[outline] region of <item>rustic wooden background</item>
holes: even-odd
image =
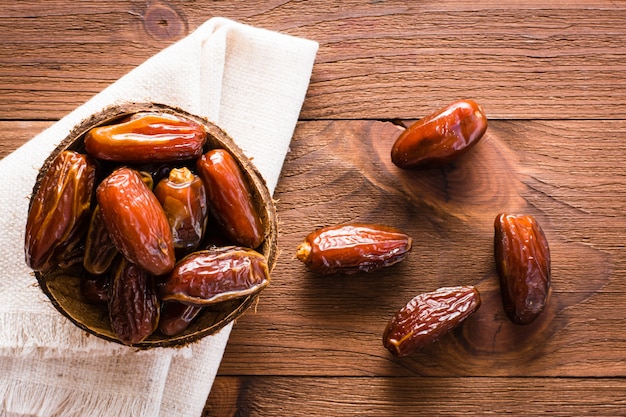
[[[0,16],[0,156],[4,156],[168,44],[173,43],[215,15],[318,41],[320,45],[308,93],[276,193],[281,224],[280,255],[271,286],[264,292],[256,312],[247,312],[235,326],[203,416],[526,415],[626,415],[626,150],[626,2],[602,0],[574,1],[319,1],[249,1],[21,0],[2,4]],[[526,328],[509,323],[501,309],[492,251],[493,221],[499,211],[524,212],[536,216],[546,232],[552,251],[553,296],[541,319]],[[414,250],[406,261],[378,274],[319,277],[306,271],[294,256],[296,246],[307,233],[320,226],[350,221],[378,222],[402,228],[414,238]],[[468,154],[448,167],[420,172],[401,172],[389,162],[389,149],[402,127],[457,98],[473,98],[484,106],[491,123],[483,140]],[[417,293],[456,284],[476,284],[483,296],[482,308],[460,328],[409,358],[395,359],[382,347],[381,334],[391,315]]]

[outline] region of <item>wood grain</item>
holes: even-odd
[[[229,2],[109,0],[70,3],[65,0],[47,1],[46,11],[41,10],[40,1],[28,0],[4,6],[0,23],[3,39],[0,49],[0,115],[10,119],[51,119],[61,117],[161,49],[186,35],[212,16],[224,16],[246,23],[316,40],[320,45],[308,95],[301,114],[302,119],[374,119],[417,118],[458,98],[475,98],[493,119],[594,119],[619,118],[626,110],[626,78],[623,74],[626,3],[610,1],[547,2],[537,0],[499,5],[490,1],[455,2],[425,1],[416,2],[351,0],[329,4],[324,0],[253,2]]]
[[[585,122],[493,122],[483,140],[469,153],[448,168],[406,173],[390,165],[389,148],[400,128],[384,122],[317,122],[300,123],[276,193],[281,224],[280,246],[282,251],[272,284],[264,294],[255,314],[246,314],[235,327],[221,370],[225,375],[250,374],[313,375],[321,369],[324,374],[363,376],[379,375],[588,376],[626,376],[624,351],[615,347],[625,345],[624,320],[626,309],[619,299],[624,292],[623,237],[625,233],[626,185],[619,148],[626,126],[622,121],[612,123],[608,133],[606,124]],[[553,261],[553,297],[540,320],[526,327],[510,324],[503,314],[493,259],[493,221],[500,210],[534,214],[542,224],[550,242]],[[366,275],[321,277],[307,272],[294,257],[296,244],[310,231],[321,226],[352,221],[375,222],[400,227],[414,238],[414,249],[406,261],[383,272]],[[382,348],[381,334],[390,316],[416,294],[445,285],[477,284],[484,300],[481,309],[459,331],[406,360],[396,360]],[[589,190],[589,178],[601,178],[603,183],[595,185],[592,198],[579,198]],[[255,349],[253,339],[272,341]],[[587,140],[594,130],[598,140]]]
[[[51,122],[36,122],[24,120],[22,121],[0,121],[0,158],[4,158],[24,143],[29,140],[52,124]]]
[[[312,416],[368,416],[379,415],[402,416],[446,416],[489,415],[538,416],[542,415],[561,416],[622,416],[626,405],[626,383],[623,379],[591,380],[581,380],[562,378],[549,378],[530,381],[525,378],[437,378],[401,377],[382,380],[378,378],[291,378],[269,377],[220,377],[216,381],[203,416]],[[239,392],[238,397],[232,397],[231,392]]]

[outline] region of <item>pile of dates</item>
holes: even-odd
[[[52,269],[82,267],[81,292],[85,302],[106,305],[113,332],[122,343],[135,346],[157,331],[166,336],[178,335],[207,307],[256,293],[269,284],[270,279],[267,258],[258,250],[265,238],[265,227],[241,167],[226,149],[205,149],[207,134],[205,127],[194,120],[169,112],[147,111],[130,114],[105,125],[95,127],[86,132],[80,150],[63,150],[52,160],[39,180],[30,204],[25,235],[26,262],[34,270],[44,274]]]
[[[494,254],[504,309],[511,322],[518,324],[529,324],[537,318],[547,304],[550,292],[550,255],[548,243],[543,231],[533,216],[501,213],[495,219]],[[398,263],[411,251],[412,238],[401,231],[384,225],[355,223],[325,227],[310,233],[297,248],[296,257],[312,271],[320,274],[369,272]],[[396,140],[391,151],[391,161],[401,169],[416,169],[441,166],[454,160],[474,146],[487,130],[487,119],[481,106],[470,100],[460,100],[410,125]],[[393,316],[383,332],[383,346],[398,357],[410,355],[422,347],[432,343],[456,327],[478,310],[481,304],[480,294],[474,286],[451,286],[416,295]]]

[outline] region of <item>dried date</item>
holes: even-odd
[[[131,346],[144,340],[157,329],[160,311],[157,295],[152,277],[148,273],[126,259],[122,259],[114,274],[111,284],[108,302],[109,314],[112,329],[120,341]]]
[[[175,301],[172,301],[163,303],[159,322],[159,331],[166,336],[173,336],[183,332],[199,314],[202,310],[202,307],[190,305],[186,305]]]
[[[96,193],[104,221],[110,237],[116,248],[129,260],[154,275],[160,275],[165,274],[172,270],[175,262],[175,255],[170,227],[166,216],[159,202],[153,193],[148,188],[137,171],[126,167],[117,169],[100,183]]]
[[[87,156],[71,151],[62,151],[53,161],[41,179],[38,189],[31,202],[26,224],[25,237],[25,252],[26,262],[33,270],[46,270],[56,265],[59,256],[65,257],[64,253],[68,244],[75,248],[80,237],[76,235],[84,232],[84,223],[88,221],[96,174],[96,167],[93,161]]]
[[[105,273],[112,264],[118,252],[110,237],[101,213],[100,205],[96,205],[93,211],[87,233],[86,242],[84,250],[83,263],[84,269],[90,273],[96,275]]]
[[[177,255],[186,255],[198,247],[203,237],[208,215],[205,189],[201,179],[194,175],[187,167],[171,169],[168,177],[161,180],[157,185],[154,192],[162,206],[171,228],[174,247]]]
[[[435,291],[420,294],[408,302],[406,306],[399,310],[389,322],[383,334],[383,345],[394,355],[400,357],[409,355],[424,346],[433,343],[446,333],[458,326],[478,309],[481,303],[479,292],[472,286],[443,287]]]
[[[205,186],[207,195],[209,208],[213,216],[221,226],[224,232],[230,240],[239,245],[251,248],[257,248],[264,240],[263,226],[262,221],[256,208],[251,194],[245,181],[243,173],[236,161],[225,149],[215,149],[208,152],[198,159],[196,166],[199,174]]]
[[[270,277],[267,262],[263,255],[251,249],[231,246],[195,252],[187,256],[177,263],[174,269],[169,275],[159,291],[163,301],[177,301],[188,305],[205,306],[232,299],[239,298],[258,292],[270,283]]]
[[[86,276],[81,280],[80,287],[81,294],[86,301],[91,304],[107,304],[109,299],[110,285],[110,277],[108,273],[103,275],[91,276]]]
[[[412,238],[397,229],[381,225],[360,223],[354,223],[326,227],[317,230],[309,234],[297,248],[296,257],[306,265],[312,271],[325,274],[341,272],[345,273],[366,272],[390,266],[403,260],[410,251],[412,246]]]
[[[544,233],[538,222],[531,215],[514,215],[502,213],[495,218],[494,254],[499,277],[504,310],[511,321],[517,324],[530,324],[539,316],[547,304],[551,288],[551,260],[548,242]]]
[[[185,118],[165,113],[146,112],[136,114],[127,120],[115,124],[96,127],[90,130],[85,136],[84,142],[87,153],[98,159],[128,163],[147,163],[188,160],[200,156],[203,151],[203,147],[206,142],[206,132],[200,124]]]
[[[444,165],[457,158],[474,146],[482,137],[486,131],[488,122],[482,107],[472,100],[460,100],[421,119],[410,126],[396,139],[391,151],[392,162],[397,166],[404,169],[425,168]]]

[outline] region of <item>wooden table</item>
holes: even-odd
[[[276,193],[281,226],[279,262],[255,312],[250,310],[236,323],[204,414],[208,416],[521,415],[626,415],[626,150],[626,1],[551,1],[217,1],[53,0],[19,1],[2,5],[0,19],[0,156],[4,156],[165,46],[179,40],[210,17],[220,16],[318,41],[320,46],[308,93]],[[551,302],[538,321],[529,326],[512,325],[503,314],[493,256],[493,219],[501,211],[530,213],[541,222],[551,245],[553,290]],[[414,249],[406,261],[377,274],[344,276],[320,276],[307,272],[294,256],[296,246],[307,233],[320,226],[354,221],[375,222],[400,227],[414,238]],[[486,135],[471,152],[447,167],[419,172],[401,172],[390,163],[389,150],[401,127],[458,98],[472,98],[483,105],[491,121]],[[416,294],[446,285],[476,284],[484,304],[474,316],[438,342],[405,359],[394,358],[382,347],[381,334],[390,316]]]

